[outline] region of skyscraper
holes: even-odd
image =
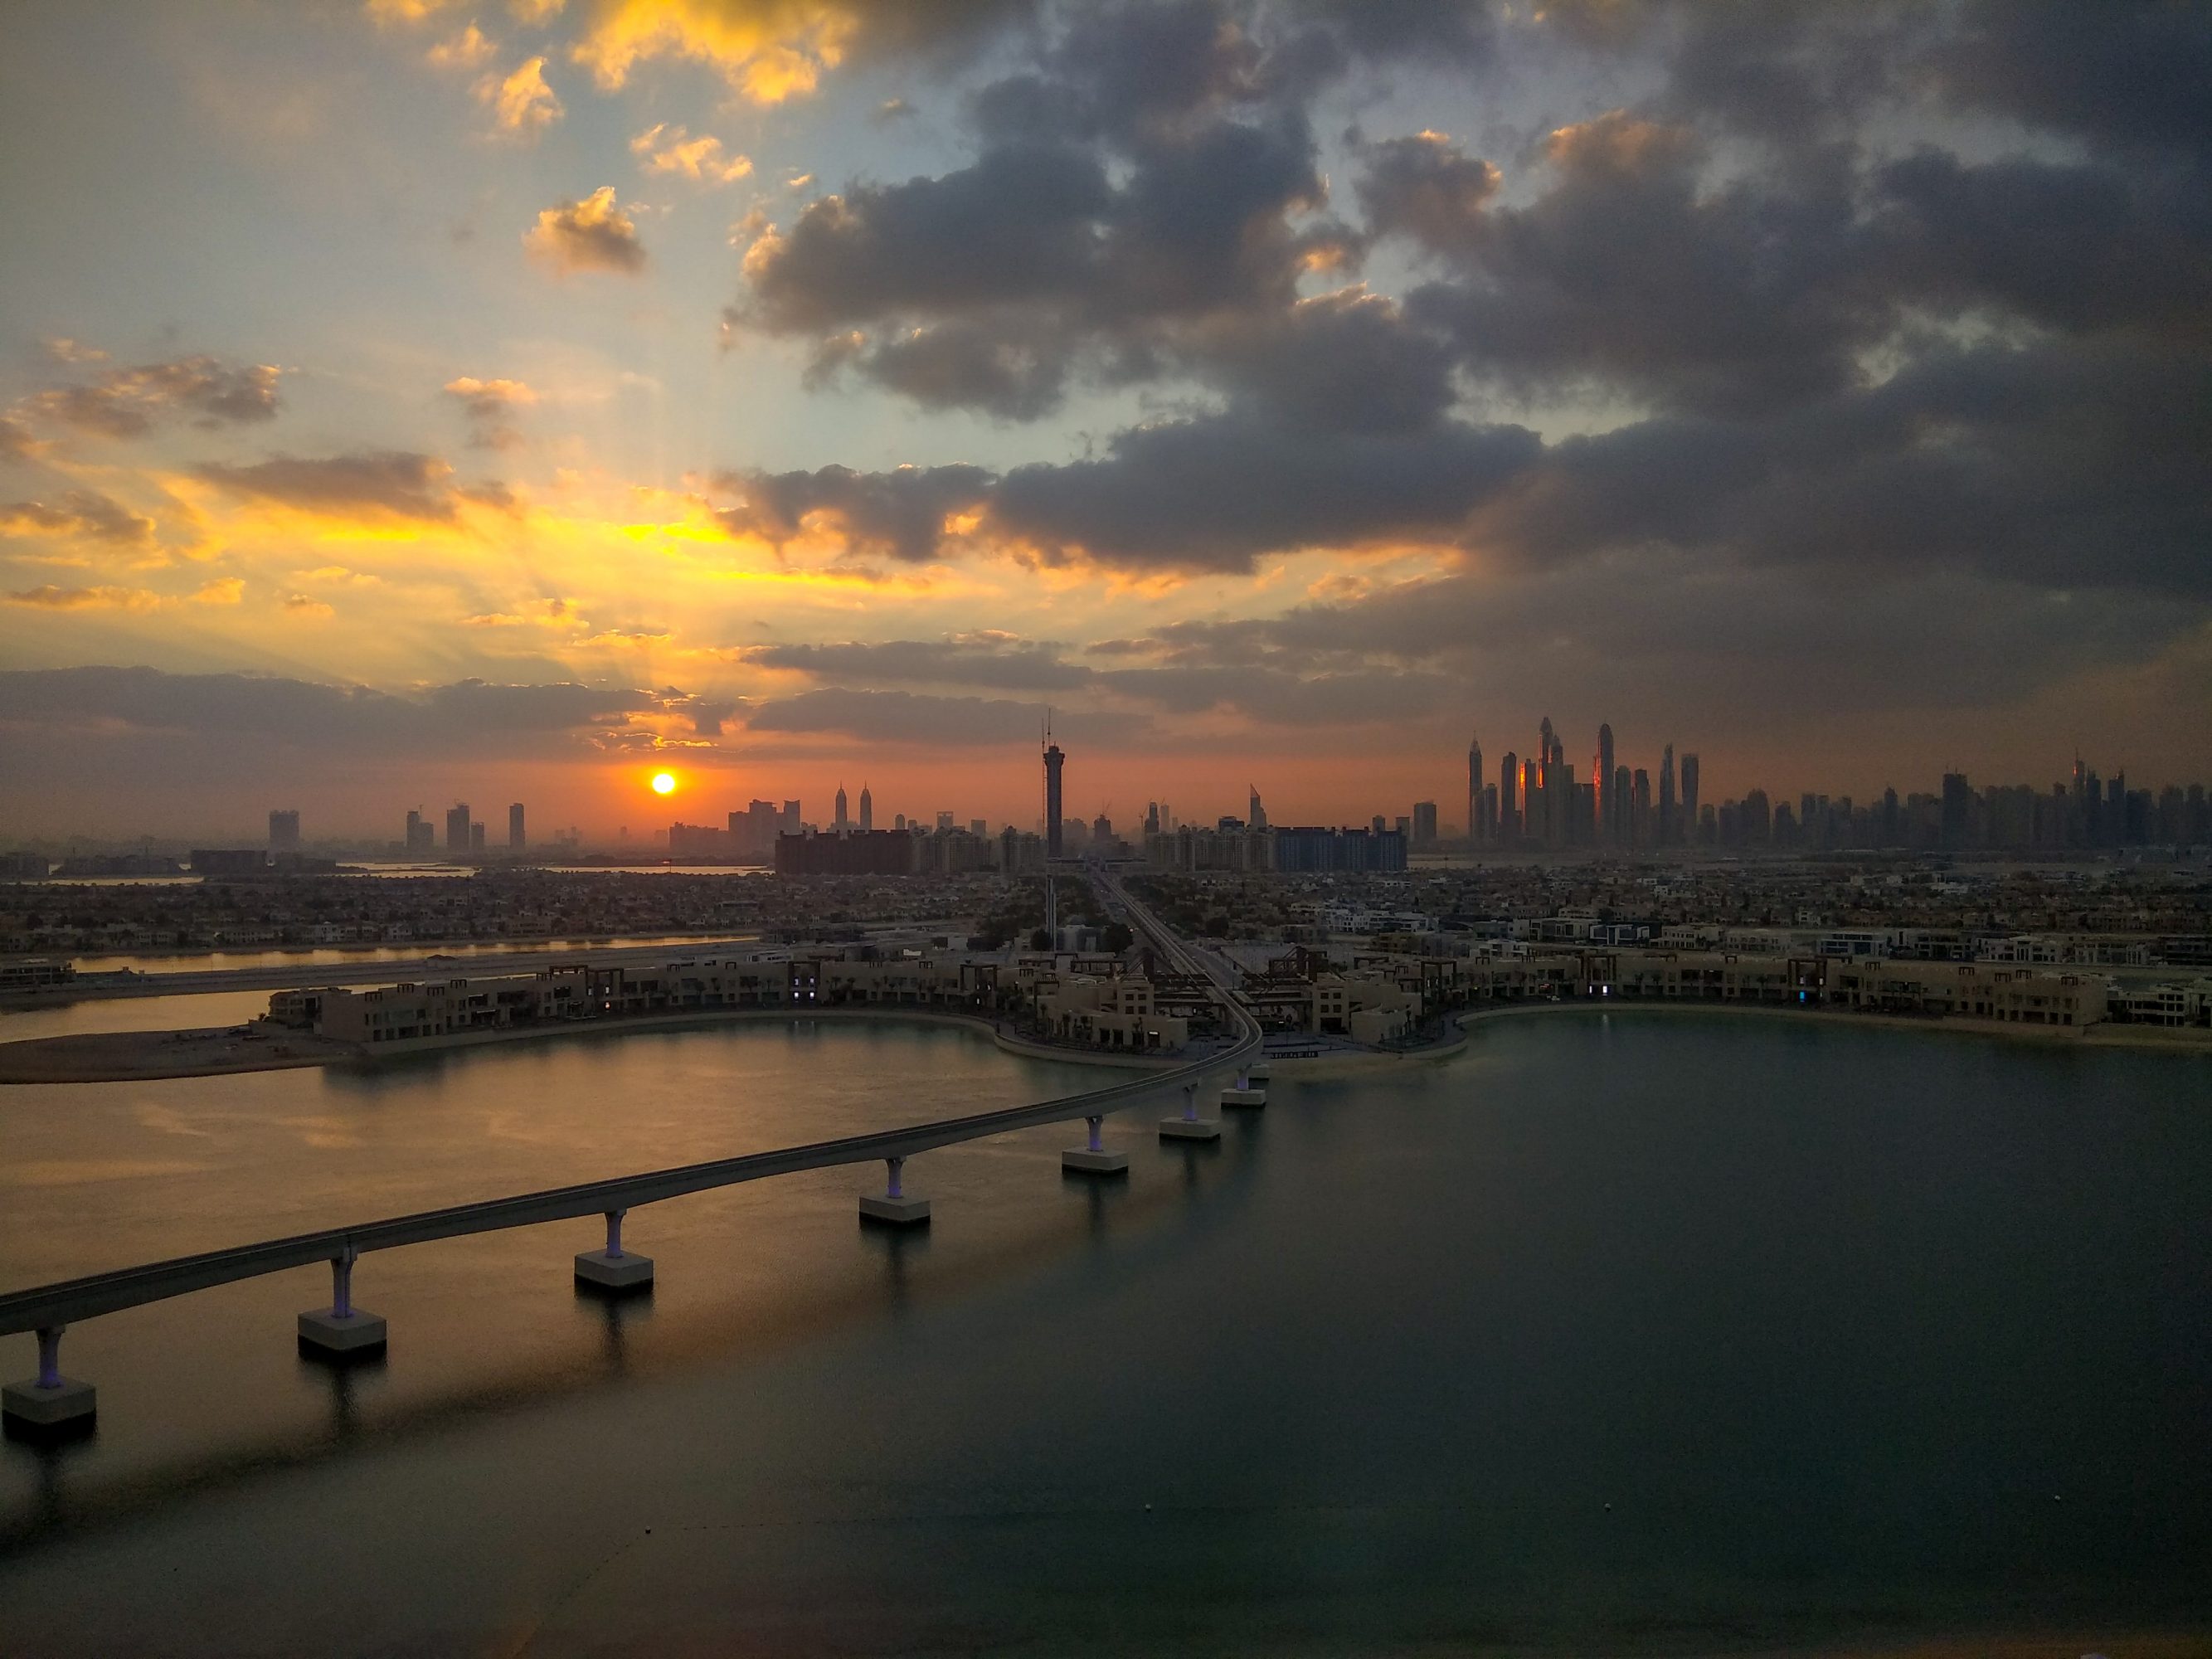
[[[864,835],[873,830],[872,792],[865,781],[860,793],[859,809],[859,828]]]
[[[1264,830],[1267,826],[1267,816],[1261,795],[1255,785],[1248,786],[1249,795],[1248,821],[1249,827],[1254,830]]]
[[[1659,782],[1658,827],[1657,845],[1671,845],[1677,839],[1675,817],[1675,770],[1672,743],[1664,745]]]
[[[447,811],[446,821],[446,846],[449,852],[466,854],[471,848],[471,828],[472,820],[471,809],[466,803],[458,803]]]
[[[844,835],[849,828],[848,794],[841,783],[835,795],[833,832],[839,835]]]
[[[508,811],[507,847],[510,851],[519,852],[526,849],[526,817],[524,804],[517,802],[510,805]]]
[[[1941,834],[1942,845],[1947,848],[1957,848],[1970,845],[1972,824],[1972,793],[1968,780],[1964,774],[1948,773],[1943,775],[1942,787]]]
[[[1065,757],[1061,750],[1052,741],[1048,723],[1043,755],[1045,799],[1045,828],[1048,859],[1057,859],[1063,855],[1062,796],[1062,775]]]
[[[1501,759],[1498,786],[1498,835],[1501,843],[1510,846],[1517,842],[1522,833],[1521,801],[1519,792],[1519,764],[1516,755],[1508,750]]]
[[[300,814],[296,809],[270,810],[269,816],[269,846],[271,853],[296,851],[300,844]]]
[[[1487,840],[1489,826],[1485,823],[1483,759],[1478,735],[1473,735],[1468,754],[1468,799],[1467,833],[1470,844],[1480,844]]]
[[[1439,839],[1437,805],[1432,801],[1420,801],[1414,804],[1412,817],[1412,839],[1414,845],[1425,849],[1432,848]]]
[[[1596,762],[1590,781],[1595,799],[1594,812],[1599,842],[1607,843],[1619,839],[1613,821],[1619,817],[1619,804],[1614,796],[1612,781],[1615,765],[1614,737],[1608,722],[1600,724]]]
[[[1680,758],[1680,815],[1682,831],[1680,839],[1686,842],[1692,839],[1699,819],[1699,761],[1696,752],[1686,752]]]

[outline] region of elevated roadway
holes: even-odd
[[[1208,1076],[1235,1070],[1240,1080],[1261,1053],[1261,1029],[1247,1008],[1224,992],[1222,1004],[1233,1041],[1187,1065],[1054,1099],[894,1129],[321,1229],[0,1294],[0,1336],[33,1330],[40,1337],[39,1376],[6,1389],[5,1411],[12,1428],[46,1429],[91,1419],[93,1390],[59,1375],[58,1344],[69,1323],[321,1261],[333,1267],[331,1309],[301,1316],[301,1342],[333,1355],[382,1344],[384,1321],[354,1310],[350,1297],[352,1265],[367,1253],[407,1245],[601,1214],[608,1224],[608,1249],[576,1259],[579,1279],[609,1286],[649,1282],[652,1262],[622,1250],[620,1228],[627,1211],[695,1193],[809,1170],[883,1160],[890,1171],[886,1198],[862,1200],[863,1215],[893,1222],[927,1219],[927,1201],[902,1198],[899,1179],[905,1159],[933,1150],[1033,1126],[1084,1119],[1091,1125],[1091,1155],[1097,1155],[1100,1120],[1180,1090],[1184,1115],[1162,1126],[1197,1121],[1194,1103]],[[1202,971],[1182,945],[1144,907],[1124,898],[1133,924],[1184,971]],[[1070,1163],[1071,1168],[1122,1168]]]

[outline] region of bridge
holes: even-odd
[[[622,1226],[629,1210],[696,1193],[802,1171],[884,1161],[886,1191],[859,1200],[862,1221],[902,1227],[928,1223],[930,1201],[903,1191],[903,1166],[910,1157],[1019,1128],[1085,1119],[1087,1144],[1063,1153],[1064,1170],[1098,1178],[1127,1171],[1127,1153],[1103,1150],[1099,1136],[1103,1118],[1180,1089],[1182,1110],[1159,1123],[1163,1139],[1205,1140],[1219,1137],[1219,1118],[1200,1114],[1198,1099],[1207,1077],[1235,1070],[1236,1085],[1220,1091],[1220,1104],[1232,1108],[1264,1106],[1266,1073],[1259,1066],[1262,1030],[1249,1009],[1153,916],[1108,878],[1112,899],[1167,962],[1214,982],[1236,1041],[1189,1065],[1067,1097],[900,1128],[503,1197],[228,1248],[0,1294],[0,1335],[37,1333],[38,1375],[5,1388],[0,1404],[9,1432],[49,1436],[88,1429],[97,1410],[95,1385],[61,1374],[59,1341],[68,1324],[228,1283],[327,1261],[332,1271],[331,1305],[300,1314],[297,1336],[303,1352],[339,1361],[378,1352],[386,1344],[386,1321],[353,1304],[353,1267],[374,1250],[598,1215],[606,1221],[606,1248],[574,1257],[579,1286],[617,1293],[650,1285],[653,1261],[623,1249]]]

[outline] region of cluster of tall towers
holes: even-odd
[[[1501,848],[1595,846],[1646,848],[1680,845],[1692,838],[1699,810],[1699,762],[1693,752],[1681,757],[1679,796],[1674,751],[1671,743],[1662,749],[1656,800],[1649,771],[1617,763],[1613,735],[1609,723],[1599,727],[1596,750],[1586,777],[1579,779],[1548,716],[1541,723],[1536,752],[1525,760],[1510,750],[1501,758],[1495,783],[1487,781],[1479,737],[1471,741],[1468,764],[1468,820],[1472,843]]]

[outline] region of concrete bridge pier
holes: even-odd
[[[1062,1152],[1063,1170],[1089,1175],[1108,1175],[1127,1173],[1129,1163],[1127,1152],[1103,1150],[1101,1139],[1103,1116],[1095,1115],[1086,1117],[1087,1133],[1086,1144],[1084,1147],[1070,1149]]]
[[[61,1376],[58,1367],[58,1345],[64,1326],[56,1325],[37,1329],[39,1357],[37,1376],[24,1382],[9,1384],[0,1393],[0,1415],[9,1433],[48,1437],[90,1429],[96,1413],[96,1390],[93,1384]]]
[[[1200,1118],[1197,1109],[1197,1083],[1183,1085],[1184,1103],[1181,1116],[1161,1120],[1158,1131],[1161,1139],[1208,1141],[1219,1139],[1221,1130],[1219,1118]]]
[[[377,1353],[386,1346],[386,1322],[383,1317],[354,1308],[351,1297],[351,1272],[358,1253],[349,1245],[331,1259],[333,1286],[332,1304],[328,1310],[305,1311],[298,1316],[298,1340],[302,1351],[313,1357],[341,1360]]]
[[[1264,1082],[1255,1082],[1249,1067],[1240,1071],[1236,1086],[1221,1091],[1219,1104],[1225,1109],[1255,1109],[1266,1106],[1267,1092]]]
[[[590,1290],[622,1293],[651,1288],[655,1269],[651,1257],[623,1251],[621,1231],[626,1209],[606,1211],[606,1244],[602,1251],[577,1254],[574,1259],[574,1276],[579,1285]]]
[[[1263,1059],[1253,1062],[1245,1070],[1245,1085],[1264,1090],[1271,1079],[1271,1071],[1268,1062]]]
[[[883,1196],[864,1195],[858,1201],[861,1221],[898,1226],[925,1224],[930,1221],[931,1206],[928,1199],[903,1195],[902,1186],[903,1157],[887,1158],[887,1191]]]

